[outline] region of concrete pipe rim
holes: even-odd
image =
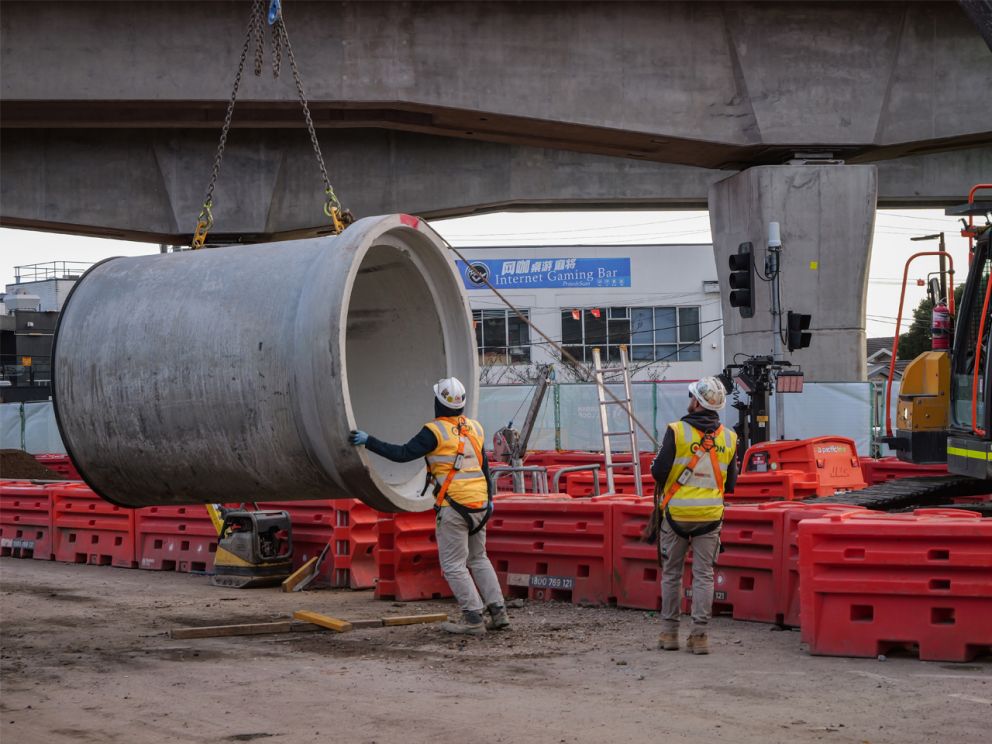
[[[348,324],[354,305],[354,290],[357,279],[375,254],[384,250],[402,254],[415,274],[424,284],[432,303],[431,307],[417,307],[418,311],[432,310],[441,330],[441,352],[445,365],[433,375],[421,379],[422,386],[415,392],[425,400],[433,400],[431,385],[442,377],[456,375],[463,379],[469,394],[465,414],[475,416],[478,399],[478,363],[468,299],[460,282],[458,270],[443,239],[424,220],[401,214],[379,218],[369,227],[368,240],[363,236],[345,281],[344,298],[340,306],[342,392],[349,429],[372,429],[365,418],[356,414],[357,403],[356,378],[350,371],[349,352],[354,352],[353,340],[349,338]],[[387,472],[397,470],[362,446],[355,449],[368,477],[378,493],[364,491],[358,497],[365,503],[382,511],[425,512],[434,506],[433,490],[426,487],[426,467],[422,460],[416,460],[399,482]],[[433,417],[432,412],[408,431],[390,440],[405,442]]]

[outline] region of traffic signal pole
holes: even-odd
[[[766,274],[771,277],[772,287],[772,300],[771,304],[773,347],[773,361],[778,362],[783,361],[782,338],[780,283],[780,255],[782,245],[780,235],[780,227],[778,222],[770,222],[768,232],[768,252]],[[775,429],[769,438],[783,440],[785,436],[784,409],[780,395],[774,395],[775,415]]]

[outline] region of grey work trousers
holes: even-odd
[[[662,623],[664,631],[677,631],[680,623],[682,582],[685,559],[690,546],[690,540],[676,535],[666,517],[663,521],[660,537],[663,563],[661,587],[662,601]],[[721,530],[717,529],[709,533],[691,538],[692,556],[692,615],[693,630],[704,630],[711,616],[714,593],[714,569],[719,552]],[[679,522],[679,527],[685,532],[695,526],[691,523]]]
[[[470,536],[466,520],[449,505],[438,510],[436,521],[436,535],[441,569],[462,611],[480,612],[489,605],[503,605],[503,598],[496,574],[485,550],[486,532],[485,528]],[[471,515],[476,526],[483,515]]]

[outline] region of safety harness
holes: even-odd
[[[716,450],[716,438],[724,432],[722,425],[712,432],[703,432],[703,438],[700,445],[682,472],[665,493],[663,499],[659,505],[660,488],[655,491],[655,501],[656,513],[663,514],[675,534],[684,539],[690,539],[695,536],[705,535],[720,527],[722,520],[706,523],[697,528],[689,530],[683,530],[672,518],[668,508],[668,504],[676,494],[692,477],[695,469],[702,458],[708,453],[718,490],[722,493],[725,483]]]
[[[483,456],[480,448],[469,434],[469,428],[465,417],[460,416],[457,423],[457,430],[459,439],[454,462],[443,482],[439,483],[431,471],[429,461],[427,471],[427,480],[424,491],[433,483],[436,500],[434,506],[435,512],[439,512],[445,502],[459,514],[466,522],[470,536],[475,535],[483,529],[490,518],[492,514],[493,507],[491,491],[487,482],[487,501],[485,507],[475,508],[469,508],[448,497],[447,493],[450,485],[461,468],[464,460],[465,440],[468,439],[472,446],[480,467],[480,477],[485,478],[485,474],[481,471]],[[474,524],[473,514],[483,514],[478,525]]]

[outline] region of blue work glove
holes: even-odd
[[[366,432],[359,430],[351,430],[349,437],[349,443],[356,446],[365,445],[369,437],[369,436]]]

